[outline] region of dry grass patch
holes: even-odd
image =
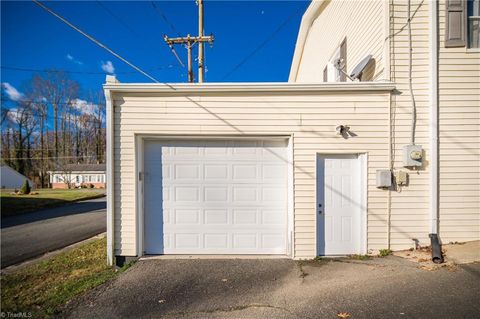
[[[56,256],[50,259],[26,267],[10,274],[1,275],[1,311],[14,313],[23,312],[30,312],[33,317],[48,317],[59,314],[67,302],[79,295],[111,279],[124,269],[117,271],[106,264],[106,239],[102,238]]]

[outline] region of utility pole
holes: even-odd
[[[203,42],[199,42],[198,47],[198,82],[203,84],[204,80],[204,46]],[[204,33],[204,28],[203,24],[204,20],[203,13],[203,0],[197,0],[198,10],[199,19],[198,22],[198,33],[199,37],[203,37]]]
[[[208,41],[212,46],[214,39],[213,35],[208,36],[204,36],[203,17],[203,0],[197,0],[199,11],[199,19],[198,23],[199,31],[199,36],[192,36],[189,34],[185,37],[170,38],[164,34],[164,40],[174,53],[173,45],[178,44],[186,45],[185,46],[187,50],[188,58],[188,82],[193,83],[194,81],[192,55],[192,49],[195,43],[198,43],[198,82],[201,83],[204,81],[204,43]]]

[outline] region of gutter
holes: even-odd
[[[196,84],[174,83],[170,84],[166,83],[129,83],[107,82],[104,86],[105,91],[127,93],[165,93],[176,94],[195,93],[199,94],[204,93],[220,93],[224,94],[241,93],[274,93],[283,94],[287,93],[291,94],[296,92],[301,93],[309,92],[313,93],[324,92],[341,92],[364,91],[391,91],[395,89],[395,84],[391,82],[348,82],[336,83],[332,82],[328,83],[268,83],[208,83]]]
[[[107,261],[108,265],[113,265],[114,261],[114,139],[114,121],[113,116],[114,112],[113,107],[112,91],[104,86],[104,91],[106,102],[106,142],[107,146],[106,161],[107,162],[106,169],[107,206]],[[116,83],[115,77],[107,75],[106,82],[108,84]]]
[[[439,196],[439,177],[438,134],[439,113],[438,102],[438,14],[438,1],[432,1],[429,3],[430,23],[430,67],[430,100],[431,104],[430,113],[430,150],[431,154],[430,165],[430,184],[431,188],[430,195],[430,232],[429,236],[431,240],[432,254],[432,261],[436,263],[443,263],[443,258],[441,248],[438,236]]]

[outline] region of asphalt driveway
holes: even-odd
[[[284,259],[223,259],[211,260],[199,259],[181,260],[153,259],[140,261],[115,280],[96,289],[71,303],[66,314],[73,318],[152,318],[339,318],[338,313],[348,314],[353,318],[475,318],[480,314],[480,263],[446,268],[431,271],[420,269],[419,264],[398,257],[390,256],[366,261],[340,259],[317,262],[300,262]]]
[[[101,198],[77,202],[60,207],[45,209],[30,213],[2,219],[1,228],[1,268],[16,264],[41,255],[47,252],[56,250],[77,242],[106,231],[106,197]]]

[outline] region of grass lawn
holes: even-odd
[[[43,208],[50,207],[59,206],[76,201],[81,200],[95,198],[102,196],[105,192],[105,189],[41,189],[33,191],[39,194],[31,195],[20,195],[12,194],[12,190],[1,190],[1,216],[4,217],[30,212]]]
[[[60,314],[67,302],[73,298],[113,278],[128,267],[116,271],[106,263],[106,238],[93,241],[55,256],[50,259],[33,264],[9,274],[2,274],[1,279],[1,311],[15,313],[22,312],[30,312],[33,318],[54,316]]]

